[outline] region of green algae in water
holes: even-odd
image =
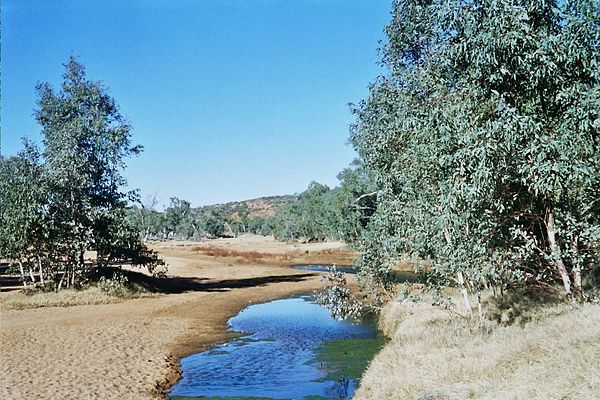
[[[337,339],[325,342],[316,349],[316,361],[322,364],[327,372],[326,377],[322,380],[335,380],[350,379],[359,380],[369,363],[378,351],[385,345],[386,341],[383,337],[368,339]]]
[[[290,399],[279,399],[263,397],[237,397],[239,396],[233,397],[200,397],[180,396],[176,395],[169,397],[173,400],[292,400]]]

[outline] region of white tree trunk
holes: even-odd
[[[45,284],[43,270],[42,261],[40,256],[38,254],[37,259],[38,257],[39,272],[40,278],[40,282],[42,286],[45,286]]]
[[[35,287],[35,277],[33,271],[33,267],[31,263],[29,265],[29,274],[32,281],[32,283]]]
[[[468,292],[466,288],[465,283],[464,277],[462,271],[458,271],[457,274],[457,281],[459,285],[460,291],[462,295],[465,307],[467,312],[469,316],[472,316],[472,307]]]
[[[463,273],[459,270],[456,274],[457,282],[459,286],[460,291],[462,295],[467,314],[471,317],[473,313],[472,311],[472,307],[468,291],[466,287]],[[452,240],[450,232],[447,228],[444,228],[443,232],[447,243],[450,246],[452,246]]]
[[[572,269],[573,277],[573,284],[575,292],[579,296],[583,296],[584,294],[582,283],[581,268],[579,257],[578,244],[578,236],[574,236],[571,246],[574,257],[573,265]]]
[[[477,293],[477,304],[479,320],[482,321],[484,320],[484,315],[483,306],[481,300],[481,293],[479,290]]]
[[[21,261],[18,262],[22,279],[24,288],[25,287],[27,287],[25,275],[24,269]]]
[[[562,279],[565,292],[568,296],[572,294],[571,281],[567,269],[561,256],[559,247],[556,242],[556,236],[554,224],[555,223],[552,209],[548,205],[546,208],[546,227],[548,239],[552,257],[554,261],[554,264],[558,271]]]
[[[63,273],[59,282],[58,289],[56,289],[60,291],[62,287],[64,281],[67,274],[67,270],[65,269],[63,272]]]

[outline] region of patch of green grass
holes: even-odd
[[[375,355],[385,344],[386,340],[383,338],[375,338],[371,339],[341,339],[325,342],[316,349],[316,360],[324,364],[327,374],[324,380],[359,379],[371,360]]]

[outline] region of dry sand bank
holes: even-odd
[[[182,278],[173,293],[111,304],[14,310],[6,310],[1,304],[12,294],[2,293],[0,299],[0,399],[143,399],[160,398],[164,390],[178,379],[178,358],[230,339],[226,321],[246,305],[313,290],[319,287],[320,275],[288,269],[285,265],[300,263],[350,263],[354,255],[340,243],[288,244],[259,237],[246,236],[236,239],[223,239],[194,243],[165,242],[153,245],[169,264],[169,275]],[[228,251],[229,256],[209,256],[208,248],[220,248]]]

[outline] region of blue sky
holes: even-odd
[[[3,155],[13,155],[20,149],[20,137],[28,137],[41,144],[40,129],[32,116],[36,101],[35,84],[44,80],[59,87],[64,64],[72,54],[85,65],[89,79],[103,81],[133,127],[133,142],[144,145],[145,150],[139,157],[129,160],[125,174],[131,187],[140,188],[143,197],[155,194],[163,205],[172,195],[188,200],[195,206],[303,191],[313,179],[332,186],[337,183],[336,176],[356,155],[347,141],[349,124],[354,121],[347,104],[359,101],[368,95],[368,85],[381,71],[376,50],[389,17],[390,1],[370,0],[235,0],[154,0],[140,1],[104,0],[2,0],[1,118]]]

